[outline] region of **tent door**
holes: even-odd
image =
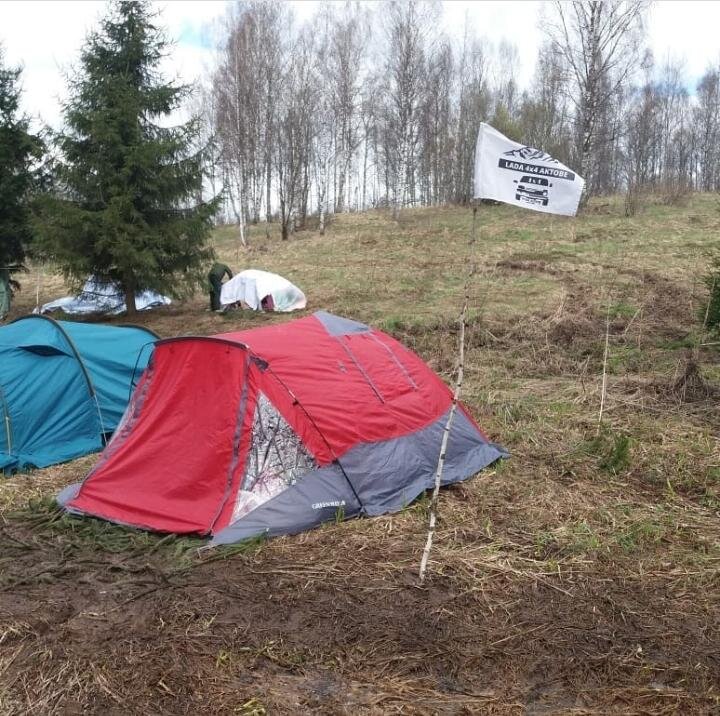
[[[242,446],[251,417],[245,417],[240,395],[248,389],[247,374],[248,362],[245,351],[218,341],[197,339],[162,342],[156,347],[153,371],[144,400],[133,420],[132,430],[118,432],[107,448],[111,457],[88,476],[76,497],[67,506],[118,522],[169,532],[206,534],[210,532],[231,491],[233,480],[243,461]],[[253,399],[251,385],[247,403]]]

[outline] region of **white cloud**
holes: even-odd
[[[23,65],[24,110],[57,128],[61,120],[60,103],[67,93],[63,72],[76,63],[85,37],[105,10],[105,2],[64,0],[58,2],[6,0],[0,3],[0,39],[9,63]],[[470,2],[459,0],[444,3],[443,27],[447,34],[461,39],[466,19],[471,32],[495,44],[505,40],[515,44],[519,51],[515,75],[521,86],[526,86],[532,78],[537,50],[542,38],[540,25],[543,2]],[[693,85],[709,63],[719,61],[720,49],[717,39],[717,29],[720,25],[720,3],[666,0],[655,4],[648,21],[649,43],[657,60],[661,61],[668,55],[686,60],[688,82]],[[163,1],[154,2],[169,36],[177,42],[165,65],[167,75],[191,84],[211,66],[213,26],[225,13],[226,3],[212,0]],[[293,3],[298,21],[307,20],[321,3],[314,1]]]
[[[0,42],[4,46],[6,63],[22,66],[23,106],[28,114],[54,127],[58,127],[61,121],[61,102],[67,96],[65,75],[77,61],[86,36],[106,10],[106,2],[64,0],[60,2],[23,2],[13,0],[0,2]],[[163,63],[166,75],[186,83],[194,83],[210,64],[212,53],[204,34],[214,19],[224,15],[226,2],[205,1],[201,2],[159,2],[153,3],[160,12],[160,21],[167,29],[169,37],[175,41],[171,56]]]
[[[701,76],[710,64],[717,64],[720,59],[720,43],[718,39],[718,28],[720,28],[720,3],[714,2],[686,0],[679,2],[665,0],[654,4],[650,12],[647,26],[649,37],[649,43],[657,63],[661,63],[668,57],[684,61],[687,80],[693,88]]]
[[[5,61],[11,64],[23,66],[22,82],[24,89],[23,103],[26,112],[54,125],[60,117],[59,101],[65,96],[65,85],[64,74],[77,56],[86,34],[97,20],[105,4],[98,2],[36,2],[30,3],[11,1],[0,3],[0,39],[5,51]]]
[[[495,1],[473,2],[453,1],[444,3],[443,23],[445,32],[461,40],[467,20],[469,33],[497,46],[503,40],[518,47],[518,65],[511,69],[520,86],[525,87],[530,83],[535,69],[537,50],[542,41],[542,34],[539,27],[540,10],[544,3],[536,0],[520,2]]]

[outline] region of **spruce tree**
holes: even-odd
[[[177,126],[167,126],[169,117],[190,94],[190,88],[163,79],[158,67],[170,45],[146,2],[113,2],[97,30],[90,34],[81,53],[80,65],[70,83],[70,98],[64,107],[65,130],[58,137],[60,156],[55,172],[56,186],[53,199],[46,204],[42,245],[70,279],[79,283],[92,274],[119,285],[125,296],[128,313],[135,313],[135,293],[148,288],[180,298],[201,281],[213,253],[207,242],[219,199],[202,202],[203,167],[198,118]]]
[[[20,86],[21,69],[6,67],[1,46],[0,48],[0,271],[6,271],[12,274],[23,269],[27,250],[32,238],[30,200],[35,181],[33,166],[42,154],[42,144],[39,138],[29,132],[28,118],[19,114]]]
[[[708,291],[708,295],[707,300],[701,305],[700,316],[704,328],[720,333],[720,248],[711,257],[711,262],[710,269],[703,279]]]

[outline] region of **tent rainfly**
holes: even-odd
[[[237,274],[222,286],[220,301],[222,305],[226,307],[238,304],[245,306],[257,311],[289,312],[304,309],[307,303],[305,295],[299,288],[283,277],[276,274],[254,269],[247,269]]]
[[[297,533],[342,516],[375,515],[401,509],[433,484],[441,441],[452,399],[451,391],[420,358],[386,334],[354,321],[321,312],[287,323],[206,338],[190,337],[158,341],[149,366],[138,384],[121,426],[84,482],[66,488],[57,499],[69,512],[100,517],[117,523],[167,532],[212,535],[212,544],[233,543],[253,536]],[[455,415],[442,479],[445,485],[466,479],[507,453],[487,440],[464,406]]]
[[[132,376],[141,374],[152,351],[142,349],[159,338],[154,332],[138,327],[118,327],[58,321],[38,315],[22,317],[0,329],[0,473],[36,467],[40,468],[72,459],[103,448],[106,439],[116,428],[126,408],[131,391]]]

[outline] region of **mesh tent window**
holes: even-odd
[[[318,468],[317,464],[292,428],[279,413],[264,394],[259,393],[254,415],[250,447],[246,461],[245,472],[238,491],[233,512],[232,521],[237,520],[265,502],[300,481],[304,475]]]

